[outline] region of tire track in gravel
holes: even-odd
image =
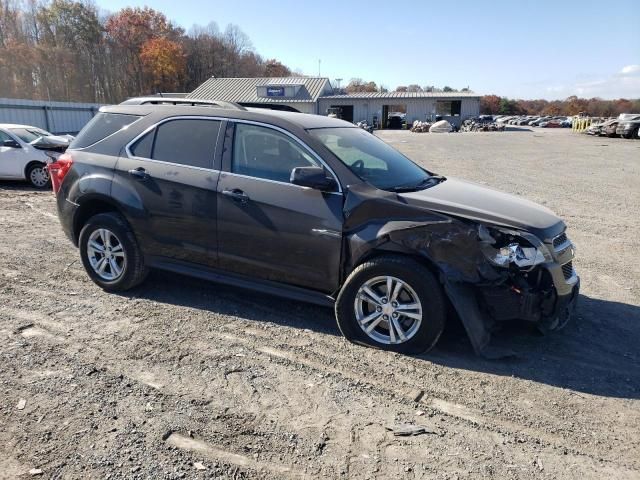
[[[160,375],[164,381],[163,385],[157,382],[149,371],[154,368],[142,361],[130,362],[118,358],[118,365],[113,365],[112,359],[105,355],[106,351],[86,344],[81,344],[72,338],[64,337],[35,324],[22,329],[16,334],[28,340],[57,345],[57,352],[66,356],[67,360],[82,365],[103,368],[112,376],[123,375],[130,380],[162,392],[162,394],[180,398],[189,397],[199,402],[203,401],[198,392],[190,392],[186,387],[193,387],[193,379],[173,376],[166,372],[166,376]],[[204,441],[187,441],[187,437],[178,433],[173,433],[169,438],[169,443],[180,448],[204,454],[205,457],[225,463],[260,472],[271,472],[279,478],[312,478],[291,468],[267,462],[258,461],[237,453],[216,446]],[[208,405],[220,392],[214,387],[205,394],[204,405]],[[220,401],[218,406],[222,407],[229,404],[229,397]],[[244,411],[241,416],[251,417],[250,411]],[[34,321],[38,315],[33,315],[29,319]],[[135,367],[127,369],[127,365]],[[55,324],[49,322],[50,327]]]
[[[243,468],[254,469],[258,471],[267,471],[273,473],[275,479],[284,477],[281,473],[289,470],[280,470],[277,468],[274,469],[270,463],[266,461],[265,465],[251,461],[247,464],[243,459],[248,457],[233,452],[227,449],[222,449],[206,442],[195,446],[192,444],[186,446],[182,446],[188,450],[192,450],[196,452],[200,449],[202,454],[209,458],[215,459],[225,463],[239,466]],[[371,454],[363,453],[358,449],[354,449],[351,445],[349,449],[348,471],[353,473],[352,478],[360,478],[359,472],[351,470],[358,465],[362,465],[363,458],[367,458]],[[84,364],[83,355],[98,357],[101,352],[90,347],[82,350],[81,354],[74,349],[68,352],[71,358]],[[463,425],[457,424],[455,434],[474,438],[479,437],[482,431],[475,428],[468,430],[469,425],[465,425],[463,421]],[[388,444],[382,442],[375,451],[379,452],[383,459],[387,456],[391,458],[403,458],[403,455],[407,455],[406,448],[403,453],[397,451],[387,452]],[[170,395],[177,395],[184,397],[184,392],[180,392],[179,388],[176,390],[180,393],[175,393],[174,389],[176,389],[175,382],[171,382],[166,385],[161,386],[160,390]],[[624,477],[632,478],[632,470],[623,470],[623,465],[615,465],[614,471],[619,474],[624,473]],[[572,458],[576,461],[580,461],[584,454],[577,452],[569,451],[564,454],[566,458]],[[350,441],[345,441],[340,445],[334,445],[342,451],[346,446],[354,444],[352,443],[357,440],[358,435],[352,437]],[[562,454],[546,451],[545,455],[547,459],[554,458],[563,459]],[[276,349],[267,349],[267,354],[277,354],[277,356],[282,357],[282,353]],[[68,339],[62,338],[56,340],[62,343],[71,341]],[[110,370],[111,375],[118,375],[118,369]],[[459,410],[453,417],[458,417],[462,416]],[[590,462],[595,465],[598,460],[594,458]],[[42,340],[49,341],[50,337],[42,337]],[[293,476],[302,476],[304,475],[294,472]],[[188,438],[178,433],[178,438]],[[388,478],[383,473],[379,478]],[[367,477],[371,478],[373,476],[367,475],[362,475],[362,477]],[[140,382],[138,378],[132,378],[132,380]],[[290,376],[293,372],[284,372]],[[445,408],[449,408],[449,404],[445,404]],[[359,429],[364,428],[366,431],[366,426],[359,427]],[[366,393],[368,396],[371,392],[367,391]],[[211,347],[209,344],[208,348],[210,351]],[[149,385],[145,382],[141,382],[147,385]],[[531,455],[534,453],[524,454]]]
[[[259,346],[267,340],[272,344],[278,344],[277,334],[244,327],[243,332],[247,337],[242,338],[228,333],[210,332],[230,342],[242,345],[264,355],[309,368],[314,371],[333,375],[351,381],[360,389],[377,388],[380,396],[389,396],[406,405],[410,405],[409,392],[415,388],[416,382],[409,377],[397,373],[397,368],[379,373],[383,378],[392,374],[396,384],[400,384],[402,388],[390,388],[387,382],[369,376],[363,381],[362,374],[343,365],[338,368],[329,366],[338,363],[335,358],[327,358],[328,349],[322,346],[307,353],[314,355],[314,361],[292,351],[289,346],[276,348],[268,346]],[[424,408],[430,408],[439,413],[465,421],[475,428],[482,428],[491,431],[499,431],[520,438],[526,436],[532,441],[560,447],[577,455],[597,456],[602,452],[594,451],[587,452],[570,444],[567,438],[546,432],[542,432],[534,427],[497,418],[472,407],[442,398],[442,392],[430,385],[422,389],[428,393],[420,404]],[[139,368],[140,362],[119,358],[120,372],[132,379],[157,389],[176,383],[168,374],[158,367]],[[212,348],[212,342],[200,342],[192,342],[188,349],[195,355],[209,354]],[[6,310],[23,320],[37,320],[38,315],[17,310]],[[90,347],[84,344],[81,349],[86,353],[90,352],[93,358],[103,358],[106,351]],[[63,325],[43,315],[41,319],[42,324],[64,329]],[[190,387],[199,383],[195,381],[181,387],[180,392],[188,391]],[[228,323],[223,329],[235,329],[237,320]],[[122,320],[121,326],[132,326],[126,320]],[[201,393],[205,392],[205,387],[201,387]],[[386,352],[379,353],[394,356]],[[79,351],[73,348],[75,354]]]

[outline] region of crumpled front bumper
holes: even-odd
[[[476,353],[483,356],[492,358],[503,356],[489,347],[491,333],[500,322],[512,320],[522,320],[536,324],[539,330],[546,332],[562,328],[567,324],[575,310],[579,294],[580,280],[572,265],[576,247],[564,236],[562,241],[555,246],[551,240],[547,246],[551,257],[549,261],[530,271],[512,272],[507,281],[497,284],[489,284],[481,285],[465,282],[445,281],[445,289],[452,303],[463,323]]]
[[[459,282],[445,282],[445,290],[463,324],[476,353],[487,358],[497,358],[505,356],[505,352],[495,350],[490,347],[491,333],[500,322],[510,320],[522,320],[535,323],[542,333],[563,328],[573,316],[579,296],[580,281],[576,274],[575,281],[566,292],[560,293],[556,288],[549,291],[524,291],[508,287],[478,287],[471,284]]]

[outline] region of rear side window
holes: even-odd
[[[108,113],[100,112],[84,127],[70,145],[69,148],[74,149],[87,147],[126,127],[142,117],[135,115]]]
[[[130,149],[133,156],[203,168],[212,168],[216,144],[221,122],[216,120],[192,119],[180,119],[164,123],[138,140]]]

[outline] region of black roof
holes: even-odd
[[[239,109],[206,104],[200,106],[184,105],[149,104],[136,105],[128,104],[101,107],[100,112],[140,115],[144,116],[154,114],[161,117],[181,116],[209,116],[250,120],[283,126],[292,125],[296,127],[305,129],[351,127],[357,128],[351,123],[334,118],[318,115],[284,111],[280,111],[257,108],[246,108],[240,107]]]

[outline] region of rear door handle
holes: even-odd
[[[132,176],[140,180],[144,180],[150,177],[149,176],[149,175],[144,168],[140,167],[138,168],[129,170],[128,173]]]
[[[227,189],[222,191],[223,195],[231,198],[236,201],[240,203],[245,204],[248,202],[249,198],[242,190],[238,189]]]

